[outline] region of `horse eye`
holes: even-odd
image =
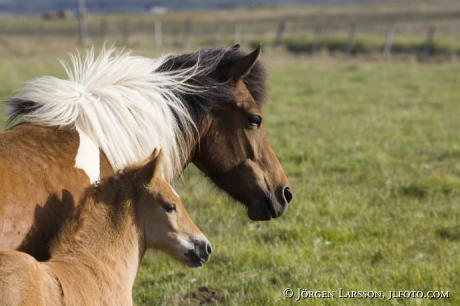
[[[249,116],[249,124],[251,128],[259,128],[262,122],[262,117],[257,115],[253,115]]]
[[[164,208],[167,213],[171,213],[176,211],[176,205],[174,204],[168,204],[170,205],[165,205]]]

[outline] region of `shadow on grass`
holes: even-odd
[[[441,228],[436,231],[436,233],[440,238],[452,241],[460,241],[460,225],[457,226]]]
[[[409,183],[409,184],[399,187],[398,190],[400,194],[407,197],[416,198],[422,199],[428,195],[428,188],[425,186],[421,184],[413,182]]]

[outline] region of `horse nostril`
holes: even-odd
[[[209,256],[212,252],[212,247],[210,243],[208,241],[206,244],[206,252]]]
[[[285,199],[288,204],[292,201],[293,197],[293,194],[290,188],[289,187],[285,187],[284,191],[283,189],[283,194]]]

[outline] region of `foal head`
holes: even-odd
[[[194,223],[184,208],[178,195],[171,186],[160,177],[160,165],[162,157],[162,151],[155,150],[144,166],[138,170],[131,181],[132,186],[135,191],[135,198],[136,216],[141,229],[144,233],[146,247],[160,250],[191,267],[199,267],[206,263],[210,257],[212,249],[211,245],[203,234]]]

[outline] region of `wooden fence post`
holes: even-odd
[[[124,26],[124,30],[123,34],[124,44],[129,44],[130,37],[131,35],[132,25],[132,21],[128,19],[127,21],[126,19]]]
[[[99,37],[102,42],[104,42],[106,40],[107,32],[107,22],[105,19],[100,22],[99,31]]]
[[[85,45],[87,41],[87,28],[85,16],[86,14],[85,0],[77,0],[77,6],[78,10],[77,12],[78,16],[79,36],[79,40],[80,44]]]
[[[183,48],[188,48],[189,46],[190,37],[191,31],[191,24],[190,20],[187,19],[184,24],[183,37]]]
[[[156,19],[154,24],[154,28],[155,46],[158,48],[163,46],[162,41],[162,21],[158,19]]]
[[[319,24],[315,27],[314,40],[312,45],[311,52],[312,54],[317,52],[319,50],[323,36],[324,32],[324,26]]]
[[[234,40],[234,44],[242,44],[244,39],[244,27],[243,23],[237,23],[235,26],[235,33]]]
[[[434,34],[436,29],[434,28],[436,27],[430,27],[428,31],[425,45],[423,49],[421,59],[422,61],[426,59],[430,54],[432,46]]]
[[[220,28],[218,24],[217,23],[213,29],[213,30],[211,38],[211,45],[214,46],[218,45],[218,42],[220,34]]]
[[[283,35],[285,31],[286,27],[286,23],[285,21],[281,21],[278,27],[276,36],[275,41],[273,46],[276,48],[277,47],[281,45]]]
[[[347,46],[345,51],[347,55],[351,55],[351,53],[352,53],[355,40],[356,30],[357,32],[357,26],[356,24],[352,24],[350,28],[349,36]]]
[[[395,28],[394,24],[391,24],[388,28],[387,30],[384,47],[383,52],[383,56],[387,57],[388,58],[390,57],[392,45],[394,34]]]

